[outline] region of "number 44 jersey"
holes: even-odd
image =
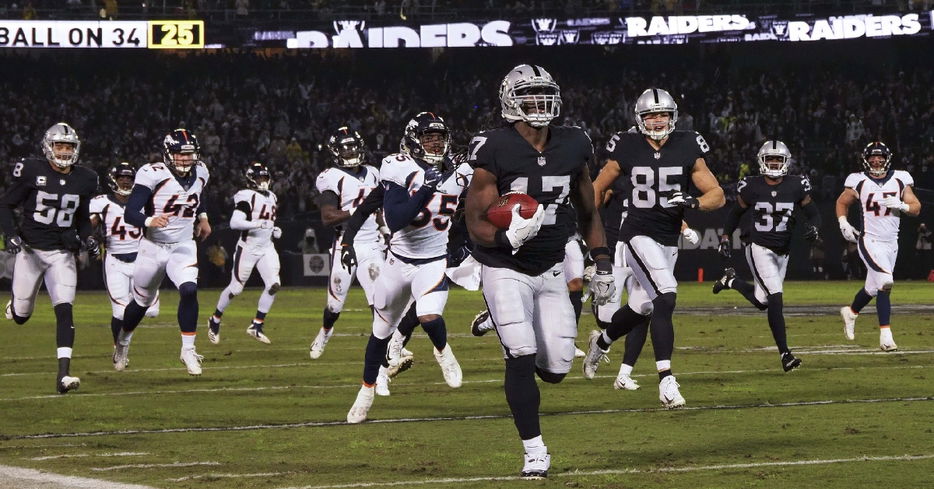
[[[69,173],[63,174],[53,170],[47,160],[36,158],[29,158],[16,163],[12,172],[12,181],[0,204],[11,208],[18,205],[22,206],[22,217],[19,229],[19,233],[26,244],[34,248],[43,250],[66,249],[72,248],[73,244],[63,243],[63,232],[76,226],[76,215],[82,202],[86,205],[97,190],[98,180],[96,173],[88,168],[74,165]]]
[[[753,212],[752,218],[748,228],[749,234],[749,241],[772,250],[779,254],[788,254],[792,232],[794,228],[794,209],[811,191],[809,180],[803,176],[784,176],[781,182],[775,185],[768,185],[765,176],[748,176],[739,181],[737,188],[739,196]]]
[[[146,238],[159,243],[176,243],[193,239],[194,225],[201,200],[201,194],[209,179],[209,174],[205,165],[199,162],[191,168],[189,175],[183,178],[176,177],[163,163],[154,163],[143,165],[137,173],[134,184],[144,186],[152,191],[143,213],[150,216],[169,215],[168,225],[162,228],[150,228],[146,230]]]

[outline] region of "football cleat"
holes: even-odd
[[[197,354],[194,347],[190,348],[185,348],[183,347],[181,351],[180,358],[181,362],[186,366],[189,375],[196,376],[200,376],[202,373],[202,369],[201,364],[204,357],[201,355]]]
[[[662,404],[668,409],[675,409],[683,406],[687,403],[678,390],[679,386],[674,375],[669,375],[661,380],[659,384],[659,398]]]
[[[785,372],[788,372],[798,368],[801,365],[802,361],[794,356],[791,352],[786,352],[781,355],[781,359],[782,367]]]
[[[620,372],[614,382],[614,389],[619,390],[628,390],[632,391],[637,390],[640,388],[639,384],[626,373],[622,371],[623,366],[621,366]]]
[[[263,333],[263,323],[259,323],[253,322],[246,330],[247,334],[255,339],[260,342],[266,344],[271,344],[271,340]]]
[[[575,345],[574,358],[583,358],[586,356],[586,352],[580,349]]]
[[[880,328],[880,349],[883,351],[897,351],[898,348],[895,342],[892,334],[890,328]]]
[[[414,354],[403,347],[401,351],[401,359],[394,367],[391,363],[387,370],[389,378],[393,378],[398,375],[398,374],[407,370],[414,364]]]
[[[80,385],[80,378],[68,375],[64,375],[57,378],[57,385],[56,385],[58,393],[63,394],[73,390],[77,390]]]
[[[547,478],[549,467],[550,469],[550,454],[545,453],[534,455],[526,453],[524,455],[524,466],[520,475],[523,479],[530,480],[537,480]]]
[[[489,320],[490,316],[489,310],[484,310],[476,315],[471,324],[471,332],[473,336],[479,337],[494,329],[493,322]]]
[[[462,373],[461,368],[449,344],[448,343],[440,353],[435,347],[434,354],[437,361],[440,366],[446,383],[453,388],[459,388],[462,384]]]
[[[8,321],[13,319],[12,308],[12,300],[11,300],[6,303],[5,310],[5,317]]]
[[[405,337],[398,329],[393,333],[387,346],[387,351],[386,356],[389,367],[397,367],[403,360],[402,350],[404,349]]]
[[[601,349],[597,343],[602,333],[598,330],[594,330],[589,334],[588,349],[583,361],[583,374],[585,379],[593,379],[601,361],[609,362],[607,355],[608,350]]]
[[[383,396],[390,396],[389,384],[391,380],[388,374],[388,368],[386,367],[380,366],[379,372],[376,381],[375,387],[375,391],[376,395]]]
[[[128,358],[129,343],[125,344],[125,345],[118,341],[114,346],[114,350],[112,358],[114,369],[117,371],[121,371],[125,370],[129,363]]]
[[[858,314],[853,312],[849,306],[845,306],[840,309],[840,313],[844,323],[844,331],[845,335],[848,340],[855,340],[855,322]]]
[[[357,395],[356,399],[347,415],[347,422],[353,424],[361,423],[367,419],[368,412],[374,402],[375,388],[363,385]]]
[[[326,330],[322,327],[310,347],[309,355],[311,359],[317,359],[321,357],[328,342],[334,331],[333,328]]]
[[[736,274],[734,268],[730,267],[725,269],[723,276],[714,282],[712,290],[713,294],[718,294],[723,290],[730,288],[729,282],[734,279]]]
[[[209,341],[213,344],[219,344],[220,340],[220,335],[219,330],[221,325],[221,321],[215,321],[214,316],[210,316],[208,320],[208,335]]]

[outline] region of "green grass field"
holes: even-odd
[[[673,367],[688,405],[685,410],[661,410],[650,343],[633,373],[643,388],[629,393],[611,388],[623,350],[619,343],[592,382],[582,379],[579,359],[562,385],[541,384],[544,438],[552,455],[551,478],[540,482],[518,481],[522,451],[502,390],[503,364],[495,336],[471,337],[467,325],[483,304],[480,294],[453,290],[445,315],[452,344],[464,370],[464,386],[454,391],[445,385],[426,336],[419,331],[408,347],[416,356],[416,366],[394,379],[391,397],[377,399],[366,424],[349,426],[343,421],[358,389],[370,319],[361,291],[355,288],[324,356],[312,362],[307,347],[318,329],[325,296],[324,289],[283,289],[266,322],[271,345],[260,344],[245,334],[259,291],[249,289],[226,311],[221,345],[211,345],[202,330],[197,348],[205,357],[203,377],[190,378],[178,359],[180,341],[175,319],[177,292],[164,290],[161,317],[144,321],[133,340],[128,371],[114,372],[111,365],[110,306],[105,293],[80,293],[76,303],[77,338],[72,373],[82,378],[81,390],[64,396],[55,394],[54,320],[47,296],[41,294],[34,317],[24,326],[5,323],[0,365],[0,465],[39,469],[54,473],[162,488],[525,487],[670,488],[931,487],[934,462],[934,310],[917,307],[934,304],[934,284],[899,282],[893,292],[893,329],[900,351],[880,353],[873,305],[858,321],[856,342],[846,341],[837,309],[851,300],[859,282],[799,282],[785,284],[789,344],[805,363],[799,371],[783,374],[765,318],[733,291],[711,296],[709,284],[682,284],[675,319],[677,338]],[[200,291],[202,318],[211,312],[220,290]],[[578,344],[583,347],[594,322],[586,313],[580,323]]]

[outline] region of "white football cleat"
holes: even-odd
[[[622,365],[621,370],[618,375],[614,382],[614,389],[619,390],[628,390],[632,391],[637,390],[640,388],[639,384],[626,373],[622,373]]]
[[[459,388],[462,384],[462,373],[461,368],[451,348],[450,344],[446,344],[443,350],[439,352],[435,347],[434,354],[437,361],[440,366],[446,383],[453,388]]]
[[[388,374],[388,368],[380,366],[379,372],[376,381],[375,387],[375,391],[376,395],[383,396],[390,396],[389,384],[391,380]]]
[[[397,367],[402,363],[403,359],[402,351],[404,348],[405,336],[397,330],[393,332],[387,347],[387,362],[390,367]]]
[[[546,453],[531,455],[527,453],[524,454],[524,466],[521,475],[522,478],[528,480],[537,480],[547,478],[549,467],[550,469],[550,454]]]
[[[8,321],[13,319],[12,308],[12,300],[10,300],[6,303],[5,310],[5,317]]]
[[[575,358],[582,358],[586,357],[586,352],[580,349],[575,345],[574,359]]]
[[[848,305],[840,309],[840,313],[844,323],[844,331],[845,335],[848,340],[855,340],[855,322],[858,314],[854,313]]]
[[[414,353],[404,348],[401,349],[401,360],[394,366],[390,360],[390,365],[388,368],[388,375],[391,379],[398,375],[398,374],[407,370],[414,364]]]
[[[471,324],[471,334],[478,337],[486,334],[486,333],[495,329],[494,323],[490,319],[489,310],[484,310],[476,315]]]
[[[260,342],[266,344],[271,344],[271,340],[263,333],[262,326],[261,324],[253,323],[246,330],[247,334],[255,339]]]
[[[185,348],[183,347],[181,351],[180,358],[181,362],[186,366],[189,375],[198,376],[202,374],[202,369],[201,364],[204,357],[201,355],[197,354],[194,347],[190,348]]]
[[[125,344],[118,340],[118,341],[114,346],[114,350],[112,359],[114,368],[117,371],[124,371],[128,365],[128,359],[129,341]]]
[[[330,338],[334,332],[334,328],[326,330],[322,327],[310,347],[309,355],[311,359],[317,359],[321,357]]]
[[[890,328],[880,328],[880,349],[883,351],[897,351],[898,347],[894,341]]]
[[[208,337],[209,341],[213,344],[219,344],[220,340],[220,331],[221,321],[215,321],[212,315],[208,320]]]
[[[602,350],[596,342],[602,334],[601,331],[595,330],[589,334],[588,349],[583,361],[583,375],[585,379],[593,379],[601,361],[608,362],[609,360],[606,354],[609,350]]]
[[[57,389],[60,394],[64,394],[70,391],[79,389],[80,383],[80,379],[77,377],[66,375],[58,379]]]
[[[363,385],[358,393],[354,403],[347,415],[347,422],[353,424],[361,423],[367,419],[368,412],[374,402],[375,388]]]
[[[675,409],[683,406],[687,403],[680,393],[678,388],[679,386],[674,375],[669,375],[660,381],[659,386],[659,398],[662,404],[668,409]]]

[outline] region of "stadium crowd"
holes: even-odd
[[[472,133],[500,122],[495,76],[516,62],[516,54],[448,52],[436,57],[425,51],[375,55],[342,53],[268,57],[257,54],[166,55],[96,54],[44,56],[4,56],[5,76],[0,82],[0,116],[5,122],[5,137],[0,139],[0,159],[7,162],[39,152],[38,141],[49,124],[63,119],[73,125],[82,137],[81,162],[101,173],[121,160],[139,164],[160,159],[161,136],[175,127],[188,127],[199,137],[204,158],[214,177],[208,191],[217,213],[226,220],[227,201],[242,184],[242,171],[250,161],[265,161],[274,172],[273,188],[280,197],[282,218],[314,210],[314,179],[331,161],[322,144],[333,129],[347,123],[365,135],[374,165],[383,155],[396,150],[405,122],[416,113],[427,109],[443,115],[455,129],[455,147],[463,150]],[[934,84],[934,72],[903,62],[901,72],[829,65],[821,72],[773,63],[763,67],[732,67],[723,50],[701,56],[667,55],[665,64],[632,60],[613,52],[556,50],[531,54],[553,71],[563,90],[562,123],[584,126],[599,150],[613,133],[631,127],[633,98],[648,86],[668,88],[681,104],[679,128],[693,128],[704,135],[712,148],[711,167],[724,186],[755,170],[754,154],[764,138],[782,138],[795,154],[794,172],[808,174],[822,199],[838,194],[842,176],[858,168],[858,151],[869,139],[882,138],[896,153],[895,167],[913,172],[919,188],[934,188],[934,97],[928,88]],[[108,71],[101,71],[99,55],[107,58]]]

